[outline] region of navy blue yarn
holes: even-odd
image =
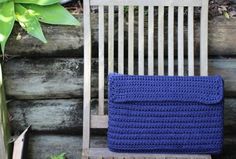
[[[168,76],[145,76],[109,74],[109,108],[108,113],[109,117],[108,126],[108,146],[111,151],[118,152],[153,153],[186,153],[191,154],[195,153],[202,154],[218,154],[222,152],[223,138],[223,101],[224,97],[223,92],[223,79],[219,76],[210,76],[204,77],[196,76],[192,77]]]

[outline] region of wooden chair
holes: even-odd
[[[146,74],[151,75],[155,74],[162,75],[177,75],[184,76],[187,69],[187,75],[192,76],[197,74],[194,73],[195,67],[194,63],[196,60],[194,57],[194,8],[201,8],[200,19],[200,75],[204,76],[208,75],[208,0],[85,0],[84,3],[84,96],[83,119],[83,158],[144,158],[173,159],[177,158],[186,159],[210,159],[211,155],[193,155],[149,154],[121,153],[110,152],[108,148],[90,148],[90,130],[94,128],[99,128],[103,129],[108,127],[108,116],[104,114],[105,82],[104,77],[105,79],[105,49],[104,44],[106,35],[105,28],[104,8],[108,7],[108,72],[114,72],[114,50],[115,46],[114,42],[115,38],[114,34],[115,22],[114,18],[116,14],[114,8],[118,6],[118,72],[124,74],[126,69],[128,74],[135,74],[136,64],[138,65],[138,69],[137,74],[141,75]],[[91,115],[91,77],[96,75],[91,73],[91,42],[91,30],[90,7],[93,6],[98,6],[98,35],[99,39],[98,72],[98,115]],[[124,20],[124,7],[128,7],[128,63],[125,64],[124,55]],[[135,63],[134,52],[134,33],[135,29],[134,24],[135,19],[134,10],[138,6],[138,59]],[[165,34],[164,19],[168,19],[168,42],[167,69],[164,69],[164,40]],[[147,67],[145,67],[145,40],[144,35],[145,24],[144,22],[146,9],[148,12],[148,40]],[[188,29],[187,34],[187,51],[184,48],[184,18],[184,13],[186,9],[188,13],[187,20]],[[156,21],[158,24],[158,31],[157,43],[158,57],[154,56],[155,41],[154,39],[155,31],[154,27]],[[175,32],[174,22],[175,16],[177,13],[177,39],[174,38]],[[186,61],[187,68],[185,68],[184,52],[187,52],[187,63]],[[174,50],[174,40],[178,41],[177,46],[177,51]],[[168,18],[165,17],[165,12],[168,7]],[[154,15],[154,11],[158,11],[158,16]],[[177,60],[174,59],[174,51],[177,56]],[[177,73],[175,74],[175,63],[177,66]],[[158,69],[155,69],[155,62],[158,66]],[[128,68],[124,69],[127,64]]]

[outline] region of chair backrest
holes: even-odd
[[[108,72],[114,72],[114,66],[115,60],[117,60],[118,66],[118,72],[123,74],[126,66],[128,66],[127,73],[130,74],[135,74],[136,65],[137,63],[138,69],[137,74],[142,75],[146,73],[150,75],[156,74],[161,75],[165,75],[165,61],[163,57],[167,57],[167,75],[176,75],[183,76],[186,69],[188,73],[186,74],[190,76],[195,75],[194,70],[194,62],[196,61],[194,58],[194,13],[195,8],[200,8],[200,66],[200,75],[204,76],[208,74],[208,0],[85,0],[84,3],[84,114],[83,137],[83,149],[89,148],[89,140],[90,128],[107,128],[107,116],[104,115],[104,101],[105,95],[104,91],[105,85],[105,66],[108,66]],[[91,43],[91,30],[90,7],[93,6],[98,6],[98,59],[98,115],[90,115],[91,87]],[[105,65],[105,52],[106,52],[104,44],[106,35],[104,12],[108,7],[108,56],[107,60],[108,65]],[[117,10],[114,8],[118,8],[118,59],[114,58],[115,38],[115,19]],[[125,35],[124,33],[126,24],[128,24],[128,62],[124,61],[125,55],[124,41]],[[138,26],[138,59],[135,63],[134,51],[135,39],[135,25]],[[145,42],[145,26],[146,18],[147,16],[148,37]],[[128,19],[125,24],[124,9],[128,7]],[[138,6],[138,24],[134,23],[136,18],[134,12]],[[167,56],[164,54],[165,38],[167,38],[167,52],[168,52]],[[145,60],[145,44],[147,44],[147,63]],[[187,55],[187,69],[184,66],[185,64],[184,55]],[[184,40],[187,40],[187,50],[184,49]],[[155,56],[154,51],[156,45],[157,47],[157,57]],[[167,19],[167,29],[164,27],[165,19]],[[175,64],[177,67],[177,73],[175,74]],[[187,18],[184,15],[186,11],[188,14]],[[185,25],[185,19],[187,19],[187,27]],[[187,33],[185,36],[184,31],[187,28]],[[165,36],[166,31],[168,32],[168,37]],[[157,33],[155,31],[155,26],[157,26]],[[178,41],[176,47],[174,41]],[[155,62],[158,69],[155,69]],[[174,60],[176,56],[178,60]],[[175,34],[178,37],[175,39]],[[156,33],[158,36],[155,38]],[[175,54],[175,48],[177,48]],[[168,13],[166,18],[166,13]]]

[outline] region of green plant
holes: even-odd
[[[10,158],[10,152],[11,154],[9,141],[10,139],[10,130],[9,126],[8,113],[7,109],[5,93],[4,88],[4,84],[2,76],[2,71],[1,62],[0,65],[0,158]]]
[[[50,24],[67,25],[80,25],[79,21],[75,18],[62,6],[59,3],[60,0],[0,0],[0,42],[2,53],[4,53],[6,43],[11,33],[14,26],[16,20],[24,30],[29,34],[45,43],[47,42],[39,22]]]
[[[50,159],[65,159],[65,153],[62,153],[62,154],[51,156]]]

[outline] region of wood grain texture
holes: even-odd
[[[108,70],[109,74],[110,72],[114,72],[114,28],[115,30],[114,25],[114,6],[109,6],[108,10],[109,14],[108,19],[108,57],[109,61],[108,66],[109,67]]]
[[[178,60],[178,74],[179,76],[183,76],[184,74],[184,7],[179,7],[178,10],[178,29],[177,27],[178,33],[178,44],[177,42],[178,48],[177,46],[178,50],[177,53],[179,54],[177,56]]]
[[[99,129],[104,128],[108,128],[108,115],[92,115],[91,118],[91,128],[101,128]]]
[[[9,110],[11,115],[13,119],[11,125],[15,133],[21,132],[23,130],[29,125],[32,125],[32,130],[35,131],[55,133],[60,133],[75,134],[73,133],[81,134],[82,130],[82,122],[83,110],[82,99],[70,99],[66,100],[23,100],[11,101],[9,104]],[[225,99],[225,134],[229,134],[234,135],[236,134],[236,99],[230,98]],[[91,114],[97,114],[97,109],[98,101],[94,99],[91,103]],[[107,112],[107,102],[105,102],[105,112]]]
[[[200,63],[200,74],[203,76],[207,76],[208,74],[208,14],[209,6],[208,8],[209,2],[209,0],[205,1],[203,1],[203,5],[201,9],[201,14],[200,31]]]
[[[83,108],[82,99],[79,100],[41,100],[35,101],[31,100],[27,101],[13,101],[9,103],[9,111],[13,119],[11,124],[13,131],[17,134],[26,128],[27,126],[32,125],[32,131],[39,131],[54,132],[52,131],[64,132],[68,131],[68,133],[72,133],[76,131],[82,132],[82,124]]]
[[[27,157],[28,155],[28,159],[46,159],[53,155],[61,154],[61,153],[65,152],[68,159],[79,159],[81,158],[82,144],[82,136],[59,135],[41,135],[33,134],[29,139],[29,147]],[[99,137],[93,137],[91,140],[91,146],[94,147],[105,147],[106,143],[106,138],[105,136]]]
[[[138,74],[140,75],[144,75],[144,38],[145,40],[144,35],[144,6],[139,6],[138,21],[138,60],[139,58],[138,65],[138,71],[139,69]]]
[[[48,42],[46,45],[42,43],[36,39],[28,35],[17,25],[14,30],[12,35],[9,40],[6,47],[6,54],[9,56],[24,56],[31,57],[40,56],[63,57],[83,57],[83,51],[83,15],[82,13],[76,17],[81,21],[81,27],[67,26],[51,26],[43,24],[42,26]],[[224,16],[220,16],[209,20],[209,55],[236,55],[236,47],[235,43],[236,39],[236,27],[235,29],[236,21],[232,18],[227,20]],[[98,32],[98,14],[91,13],[91,18],[93,49],[93,57],[98,57],[98,46],[98,36],[96,36]],[[199,31],[200,23],[196,21],[196,27],[195,45],[199,47]],[[127,26],[125,28],[125,43],[127,44],[128,38],[127,33],[128,31]],[[21,35],[21,40],[16,40],[17,34]],[[200,51],[198,47],[196,47],[195,53]],[[134,23],[137,25],[138,21],[136,17]],[[135,30],[135,35],[137,38],[137,30]],[[184,28],[185,32],[187,33],[187,27]],[[128,25],[128,21],[125,21],[125,25]],[[106,20],[105,25],[106,26],[108,25]],[[107,17],[107,13],[105,13],[105,17]],[[155,35],[155,39],[157,39],[157,35]],[[139,39],[135,38],[134,40],[136,41]],[[106,45],[107,43],[107,39],[105,39]],[[139,46],[135,45],[134,47],[136,48]],[[116,13],[115,17],[119,16]],[[129,49],[128,48],[125,44],[125,48]],[[155,53],[157,48],[155,46]],[[115,25],[118,23],[115,21]],[[185,40],[185,45],[186,44],[186,38]],[[115,41],[117,44],[117,39]],[[157,28],[154,29],[157,31]],[[117,30],[114,31],[117,33]],[[164,47],[167,48],[167,45]],[[137,44],[136,42],[133,43]],[[107,35],[107,29],[106,32]]]
[[[153,75],[154,73],[154,8],[153,6],[149,6],[148,9],[148,75]]]
[[[128,18],[128,47],[129,45],[128,50],[128,74],[134,75],[132,74],[134,74],[134,8],[135,7],[131,6],[129,8],[128,15],[129,13]]]
[[[51,156],[52,155],[59,154],[63,152],[65,152],[68,159],[80,159],[81,157],[82,141],[82,137],[80,136],[64,135],[50,135],[46,134],[44,135],[32,134],[29,140],[29,144],[28,159],[45,159]],[[236,153],[234,149],[236,145],[236,137],[231,137],[229,136],[225,138],[224,151],[223,155],[218,157],[213,157],[213,159],[232,159],[236,158]],[[105,147],[106,145],[106,137],[104,136],[94,136],[96,137],[92,137],[91,144],[92,147]]]
[[[104,6],[99,6],[99,58],[99,63],[98,67],[99,71],[99,80],[98,84],[99,94],[99,114],[104,114],[104,82],[104,61],[105,63],[104,58]]]
[[[192,7],[188,7],[188,75],[190,76],[194,76],[194,47],[195,49],[194,44],[194,8]]]
[[[87,149],[89,148],[90,138],[90,112],[91,88],[91,67],[92,65],[91,60],[92,50],[91,29],[90,6],[90,1],[85,1],[83,6],[84,14],[84,26],[87,26],[85,27],[84,28],[84,73],[83,93],[83,150]],[[87,155],[83,153],[83,157]]]
[[[164,37],[164,7],[159,6],[158,9],[158,75],[164,75],[164,51],[165,49],[164,44],[165,46]]]
[[[13,59],[9,61],[4,64],[4,74],[6,89],[7,96],[10,98],[19,99],[36,99],[75,98],[83,96],[83,67],[84,63],[82,58],[50,58],[28,59]],[[223,76],[225,81],[225,90],[227,96],[236,96],[236,59],[226,59],[209,59],[209,74],[212,75],[218,74]],[[92,72],[93,76],[92,81],[92,97],[98,97],[98,59],[93,57],[92,62]],[[147,74],[148,63],[145,64],[146,74]],[[157,58],[154,62],[157,68]],[[137,59],[135,59],[135,64],[137,67]],[[105,62],[105,68],[107,68],[107,62]],[[199,69],[199,65],[196,61],[196,64]],[[196,74],[200,71],[196,69]],[[175,73],[177,76],[177,68]],[[157,74],[157,70],[155,70],[155,74]],[[126,69],[125,72],[129,72]],[[105,80],[107,75],[105,74]],[[114,64],[117,66],[117,63]]]
[[[15,98],[24,98],[28,99],[39,98],[66,98],[76,96],[82,96],[83,92],[83,59],[77,60],[79,59],[62,59],[64,58],[58,59],[49,58],[47,59],[14,59],[7,62],[4,66],[4,75],[6,82],[6,91],[8,96]]]
[[[170,159],[168,158],[175,159],[207,159],[211,159],[211,155],[207,155],[187,154],[164,154],[146,153],[118,153],[110,151],[108,148],[90,148],[89,152],[89,156],[94,157],[101,156],[105,158],[109,158],[118,157],[124,159],[122,158],[130,157],[134,157],[136,159],[145,159],[150,157],[154,157],[156,159]]]
[[[174,74],[174,26],[175,28],[174,21],[174,7],[169,7],[168,10],[168,33],[169,31],[168,36],[168,75],[173,76]]]
[[[118,27],[118,53],[119,51],[118,56],[118,72],[122,74],[124,73],[124,8],[123,6],[119,6],[119,17],[118,24],[119,22]]]

